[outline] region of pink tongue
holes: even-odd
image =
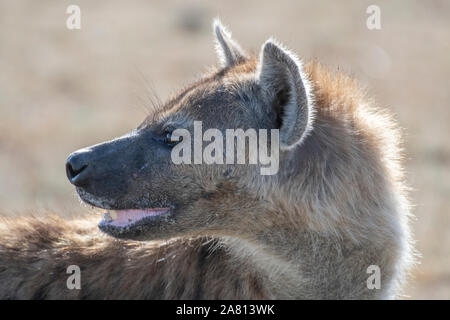
[[[123,227],[134,223],[144,218],[152,216],[157,216],[169,210],[166,208],[154,208],[152,209],[144,209],[122,210],[118,210],[114,212],[118,215],[115,219],[110,222],[110,224],[117,226]]]

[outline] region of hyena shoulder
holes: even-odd
[[[268,294],[264,289],[257,275],[243,263],[232,259],[216,239],[201,238],[183,239],[175,239],[168,241],[140,242],[113,239],[99,232],[93,219],[89,218],[65,220],[53,214],[43,218],[25,218],[3,219],[0,224],[0,236],[3,240],[0,244],[0,298],[5,299],[199,299],[226,298],[231,299],[241,297],[267,298]],[[71,274],[67,272],[68,267],[74,265],[80,267],[81,289],[68,289],[67,281]],[[230,280],[229,274],[236,275]]]

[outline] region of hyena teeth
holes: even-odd
[[[115,220],[117,217],[117,213],[115,211],[111,211],[110,213],[109,211],[109,215],[112,220]]]
[[[113,220],[110,214],[110,213],[107,212],[103,214],[103,220],[108,221],[106,222],[111,222]]]

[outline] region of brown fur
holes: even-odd
[[[175,239],[164,243],[152,242],[148,243],[117,240],[102,234],[97,230],[95,221],[91,218],[69,221],[51,215],[45,218],[23,218],[3,221],[1,232],[2,236],[0,247],[0,299],[219,299],[242,299],[246,298],[263,299],[268,297],[257,276],[242,264],[231,263],[224,249],[218,247],[217,240],[204,238],[190,239]],[[69,290],[65,284],[69,276],[66,272],[68,265],[77,265],[81,267],[81,290]],[[237,275],[229,282],[231,274]]]
[[[316,62],[303,66],[303,72],[310,82],[314,101],[313,128],[301,144],[280,154],[280,172],[274,176],[260,176],[246,166],[236,169],[235,179],[216,181],[221,174],[219,168],[197,170],[181,165],[174,174],[161,178],[163,182],[179,174],[195,172],[195,180],[167,181],[168,187],[187,186],[178,193],[187,198],[186,214],[180,216],[174,224],[149,235],[155,239],[175,238],[167,242],[139,242],[115,240],[99,233],[90,221],[64,221],[55,217],[43,219],[26,218],[4,221],[0,234],[0,298],[127,298],[189,299],[204,298],[238,299],[281,298],[389,298],[398,296],[407,268],[411,262],[411,249],[407,222],[409,211],[401,165],[400,136],[395,123],[387,112],[374,107],[354,82],[346,76],[332,74]],[[239,51],[229,51],[226,62],[232,62],[233,55],[239,56],[235,63],[214,71],[172,99],[141,126],[160,126],[166,119],[202,119],[207,126],[214,126],[217,116],[206,118],[204,110],[196,105],[216,105],[218,92],[226,92],[220,101],[232,104],[235,96],[251,102],[250,93],[254,85],[251,80],[257,72],[258,58],[242,58]],[[247,127],[252,116],[247,109],[238,108],[222,112],[223,121],[233,121],[233,127]],[[66,267],[75,264],[82,269],[82,289],[70,291],[66,287]],[[368,265],[379,265],[382,271],[382,290],[369,290],[366,286]]]

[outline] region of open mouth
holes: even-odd
[[[163,228],[169,221],[173,221],[174,214],[175,214],[173,205],[155,204],[155,208],[141,208],[137,209],[133,208],[125,209],[115,209],[110,200],[103,198],[96,197],[86,192],[82,188],[77,188],[77,192],[82,201],[96,208],[102,209],[106,211],[98,225],[99,229],[103,232],[111,236],[118,238],[137,239],[150,229],[159,228]]]
[[[170,210],[169,208],[153,208],[149,209],[139,209],[117,210],[111,210],[103,215],[103,217],[99,224],[99,225],[112,227],[125,228],[145,224],[149,222],[154,221],[160,217],[165,216],[169,214]]]

